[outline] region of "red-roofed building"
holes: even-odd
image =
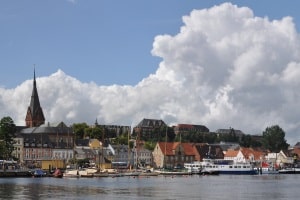
[[[153,154],[153,163],[155,168],[166,168],[183,167],[185,163],[189,162],[193,162],[195,159],[195,151],[194,146],[190,143],[170,142],[158,142],[155,147],[152,154]]]
[[[224,158],[226,160],[233,160],[233,161],[238,163],[253,162],[261,162],[264,158],[264,152],[253,150],[255,149],[249,148],[241,148],[238,150],[234,150],[230,149],[225,153]]]

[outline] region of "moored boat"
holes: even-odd
[[[158,175],[168,175],[172,176],[177,175],[192,175],[192,173],[185,169],[181,170],[166,170],[162,169],[164,170],[156,170],[153,172],[158,173],[160,174]]]
[[[238,163],[228,160],[221,160],[207,159],[203,159],[203,161],[201,162],[196,162],[198,167],[199,166],[200,166],[201,172],[210,173],[226,174],[241,175],[254,175],[258,173],[257,170],[256,171],[251,163]]]
[[[93,174],[95,178],[96,177],[108,177],[109,175],[109,173],[105,172],[97,172]]]
[[[63,174],[61,170],[60,169],[56,169],[53,174],[53,177],[56,178],[62,178],[63,176]]]
[[[278,174],[279,172],[277,168],[276,164],[274,164],[271,162],[263,161],[261,164],[261,166],[255,169],[258,171],[258,174],[266,175],[267,174]]]
[[[45,172],[41,169],[36,169],[35,171],[34,169],[33,176],[34,177],[45,177],[47,175],[46,172]]]
[[[138,175],[142,172],[136,171],[125,171],[127,172],[122,172],[123,176],[140,176]]]
[[[63,173],[63,177],[74,178],[78,178],[79,176],[79,171],[76,169],[69,169],[65,170],[65,172]]]
[[[285,168],[278,170],[278,173],[281,174],[300,174],[300,168],[296,167],[295,168],[289,167],[291,168]]]
[[[201,172],[202,163],[200,162],[194,162],[190,163],[184,163],[184,168],[186,168],[189,173],[194,174],[200,174]]]
[[[150,170],[145,170],[147,171],[143,171],[138,175],[141,177],[158,176],[160,173],[159,172],[155,172]]]
[[[219,175],[220,173],[220,171],[212,168],[205,168],[201,170],[200,174],[203,175]]]

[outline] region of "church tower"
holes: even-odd
[[[28,127],[37,127],[45,123],[45,120],[42,108],[41,108],[36,85],[35,72],[35,68],[34,70],[33,88],[32,92],[30,104],[27,110],[26,118],[25,119],[27,128]]]

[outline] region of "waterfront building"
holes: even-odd
[[[117,145],[112,145],[114,157],[113,160],[113,162],[122,163],[127,163],[127,165],[133,166],[134,164],[134,152],[128,146],[128,145],[119,144]]]
[[[98,139],[78,139],[75,141],[74,152],[74,158],[77,160],[82,160],[87,159],[91,165],[97,165],[99,168],[104,169],[111,168],[111,164],[113,157],[113,151],[111,146],[109,144],[106,148]]]
[[[17,136],[14,139],[14,149],[12,153],[12,156],[16,158],[20,161],[23,162],[24,160],[24,141],[23,137]]]
[[[134,145],[137,147],[133,149],[134,155],[134,166],[144,167],[148,167],[153,165],[153,160],[152,151],[145,149],[143,145]]]
[[[153,153],[152,151],[153,157],[153,164],[155,168],[171,168],[169,169],[178,168],[183,168],[184,164],[185,163],[189,163],[194,161],[195,159],[195,154],[193,146],[191,143],[171,142],[158,142],[155,147]]]
[[[231,160],[236,163],[245,163],[249,162],[254,163],[260,163],[264,158],[264,152],[255,150],[251,148],[241,148],[237,150],[235,150],[231,149],[227,150],[224,156],[224,159],[227,160]]]
[[[30,167],[40,167],[44,169],[53,168],[59,167],[60,168],[64,168],[66,163],[74,156],[73,145],[73,140],[74,136],[71,128],[67,126],[62,122],[55,126],[49,124],[36,127],[26,128],[17,133],[17,138],[19,141],[22,137],[23,145],[23,154],[21,162]]]

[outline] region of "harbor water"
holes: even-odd
[[[166,176],[144,177],[122,177],[66,178],[55,178],[51,177],[35,178],[0,178],[0,199],[81,199],[87,200],[96,199],[110,200],[121,199],[128,199],[132,200],[137,199],[155,199],[168,200],[195,199],[199,200],[234,199],[240,199],[249,200],[258,199],[287,200],[299,199],[300,195],[300,175],[288,175],[280,174],[278,175],[232,175],[200,176],[196,175],[190,176]]]

